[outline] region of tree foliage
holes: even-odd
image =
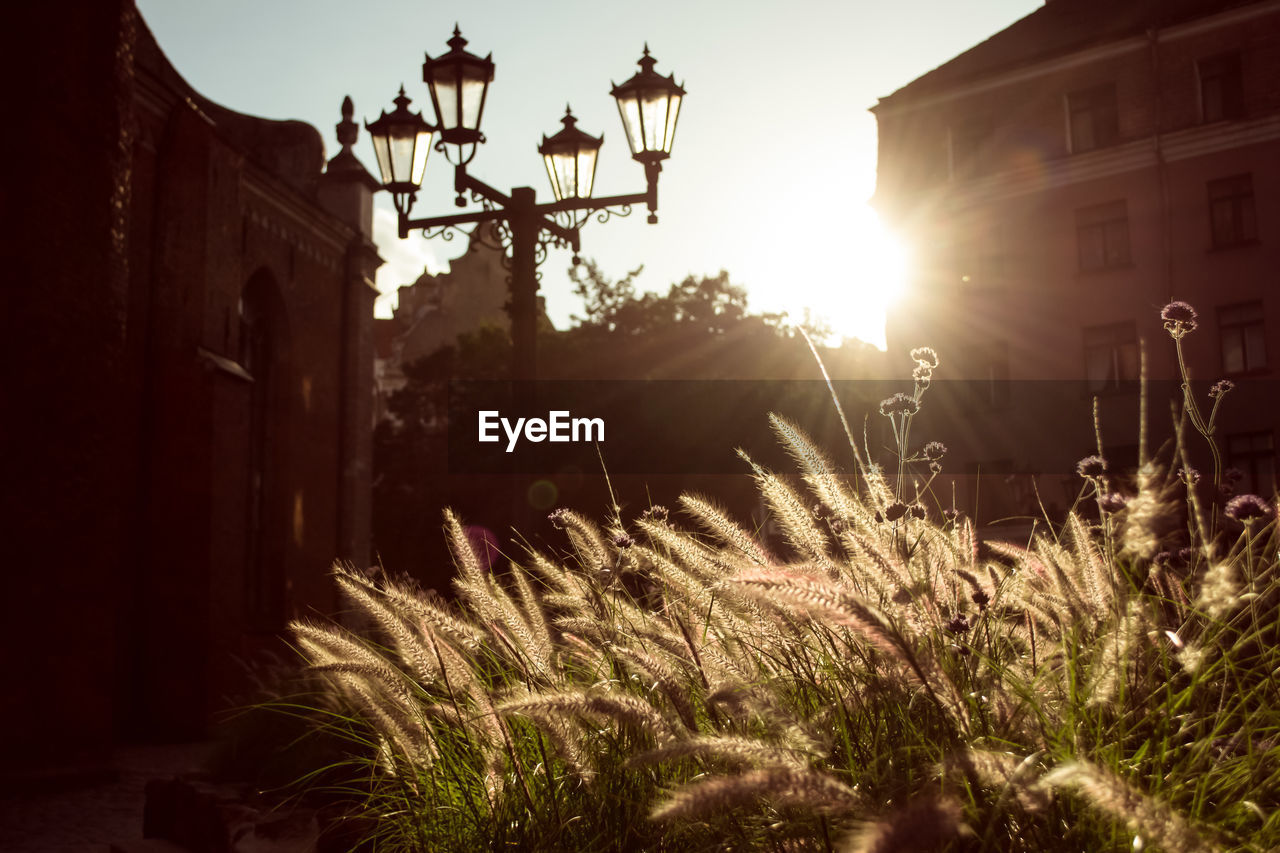
[[[749,380],[818,379],[817,369],[806,344],[780,314],[753,313],[748,307],[746,291],[722,271],[714,276],[690,276],[670,286],[666,293],[637,292],[638,267],[617,280],[608,278],[593,261],[570,272],[583,307],[567,330],[539,329],[537,373],[540,379],[593,380]],[[511,343],[507,330],[490,326],[464,333],[455,343],[403,367],[407,383],[388,400],[393,420],[380,424],[375,433],[374,531],[376,544],[386,564],[403,570],[427,563],[442,547],[434,521],[446,505],[468,516],[499,523],[512,518],[512,499],[498,492],[523,492],[527,486],[510,483],[500,490],[494,483],[449,474],[446,420],[450,379],[506,379],[510,373]],[[868,378],[876,373],[880,352],[857,341],[823,351],[823,360],[836,378]],[[572,497],[564,483],[557,483],[561,501]],[[673,398],[673,416],[678,417],[681,404]]]

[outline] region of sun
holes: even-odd
[[[859,339],[884,348],[884,317],[906,290],[910,271],[909,255],[902,241],[883,224],[874,210],[867,206],[859,206],[851,211],[842,223],[845,238],[840,248],[841,263],[828,265],[828,269],[839,269],[838,273],[826,276],[826,282],[819,292],[808,294],[809,309],[812,316],[830,326],[835,334]]]

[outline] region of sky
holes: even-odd
[[[631,159],[610,87],[631,77],[646,42],[662,74],[673,73],[687,91],[673,148],[659,181],[659,224],[648,225],[642,206],[631,217],[583,226],[581,253],[614,279],[643,264],[638,287],[661,292],[684,278],[728,271],[732,282],[747,288],[751,309],[825,321],[836,333],[883,346],[884,311],[909,274],[910,258],[867,205],[875,189],[876,124],[868,109],[883,97],[1038,8],[1041,0],[900,0],[890,3],[855,0],[646,0],[644,4],[588,0],[458,2],[370,0],[357,4],[332,0],[136,0],[143,17],[176,70],[201,94],[231,109],[268,118],[303,120],[319,128],[332,157],[343,96],[352,96],[357,120],[377,119],[403,84],[415,108],[434,118],[421,72],[424,51],[438,57],[457,22],[473,53],[492,55],[496,68],[481,127],[487,139],[468,170],[500,191],[530,185],[544,202],[552,195],[536,145],[557,130],[567,102],[585,132],[604,136],[593,194],[602,196],[644,191],[643,168]],[[389,316],[396,288],[427,272],[440,273],[466,248],[466,239],[398,239],[390,196],[377,194],[374,238],[386,263],[378,272],[379,316]],[[552,321],[563,329],[580,309],[569,278],[570,252],[552,249],[542,267],[542,289]],[[452,168],[438,152],[431,155],[413,216],[453,214]],[[368,136],[362,129],[355,150],[372,174],[378,173]]]

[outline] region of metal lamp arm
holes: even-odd
[[[537,206],[538,213],[550,213],[576,211],[584,211],[593,212],[615,206],[627,206],[644,202],[650,211],[649,222],[656,223],[658,176],[661,170],[661,164],[657,162],[645,163],[647,186],[646,192],[597,198],[571,199]]]
[[[464,165],[460,165],[455,168],[455,190],[459,198],[459,205],[463,204],[463,195],[469,191],[473,196],[478,196],[502,208],[510,207],[512,203],[511,197],[490,186],[467,172]]]
[[[409,219],[402,217],[400,225],[401,238],[406,237],[409,231],[422,229],[484,222],[507,218],[506,212],[501,209],[497,209],[471,213],[447,215],[416,219]]]

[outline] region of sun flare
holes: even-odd
[[[905,292],[910,272],[909,256],[905,246],[880,220],[874,211],[865,206],[857,208],[843,223],[848,229],[841,253],[847,262],[840,274],[828,278],[827,286],[810,296],[809,309],[814,317],[830,326],[835,334],[855,338],[884,347],[884,318],[886,313]]]

